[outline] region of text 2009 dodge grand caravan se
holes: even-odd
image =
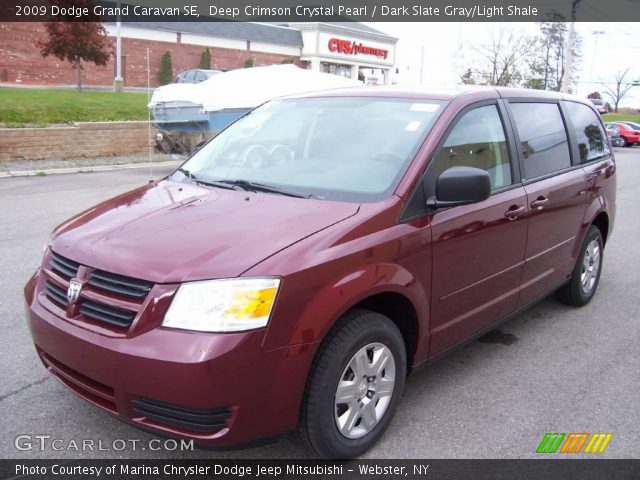
[[[614,224],[615,166],[604,127],[592,105],[571,97],[524,90],[486,89],[451,93],[395,90],[382,87],[325,92],[271,101],[242,118],[204,146],[171,175],[90,209],[59,226],[48,244],[42,265],[25,287],[28,318],[37,351],[48,370],[75,393],[128,422],[165,435],[190,438],[208,446],[228,446],[277,435],[298,428],[321,457],[351,457],[362,453],[381,437],[399,403],[408,371],[487,331],[553,291],[568,305],[586,305],[597,289],[605,244]]]

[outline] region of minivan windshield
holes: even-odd
[[[369,97],[317,97],[287,99],[268,102],[237,121],[200,149],[169,178],[176,181],[191,181],[214,186],[346,202],[375,202],[388,197],[395,188],[444,105],[443,101]]]

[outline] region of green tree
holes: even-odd
[[[566,62],[566,57],[568,52],[567,25],[564,21],[564,17],[556,13],[551,21],[538,23],[541,34],[541,46],[534,51],[537,53],[534,60],[543,66],[543,89],[555,91],[560,91]],[[575,35],[573,44],[571,47],[573,51],[573,72],[578,72],[577,66],[581,57],[581,40],[579,36]],[[573,82],[577,80],[575,73],[569,81]]]
[[[165,85],[171,83],[173,79],[173,72],[171,56],[170,52],[166,51],[161,58],[161,63],[158,75],[159,85]]]
[[[545,64],[541,55],[537,54],[544,46],[541,38],[533,37],[529,39],[529,53],[527,57],[525,69],[521,86],[525,88],[540,90],[545,90],[544,83]]]
[[[209,48],[205,48],[201,54],[200,61],[200,68],[205,69],[211,69],[211,51]]]
[[[244,68],[251,68],[255,65],[254,64],[253,58],[247,58],[244,63]]]

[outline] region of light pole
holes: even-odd
[[[597,49],[599,36],[607,33],[603,30],[594,30],[590,33],[595,36],[593,56],[590,67],[589,79],[593,87],[596,83],[594,80],[594,64],[596,63],[597,53]]]
[[[117,2],[116,7],[117,11],[116,34],[116,75],[114,81],[114,91],[119,92],[123,90],[123,83],[122,72],[121,57],[122,53],[121,36],[120,2]]]

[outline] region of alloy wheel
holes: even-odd
[[[600,246],[596,237],[588,244],[584,254],[581,272],[581,287],[584,294],[589,295],[593,289],[597,280],[600,267]]]
[[[345,437],[351,439],[360,438],[372,431],[382,418],[390,403],[394,390],[396,375],[395,361],[391,350],[386,346],[380,343],[370,343],[356,352],[348,363],[341,376],[337,386],[335,398],[335,421],[339,432]]]

